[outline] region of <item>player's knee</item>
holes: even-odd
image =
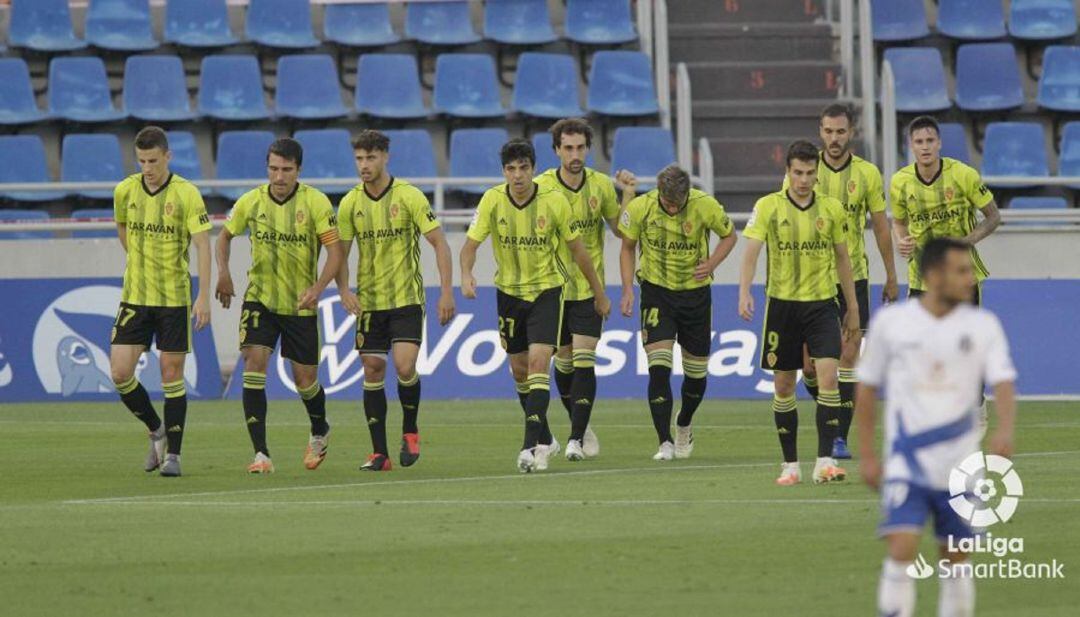
[[[245,348],[243,355],[245,371],[260,373],[266,373],[268,363],[268,359],[265,354],[259,353],[249,348]]]
[[[407,382],[412,380],[417,374],[415,364],[408,364],[410,365],[399,366],[395,366],[397,379],[401,382]]]
[[[371,383],[384,381],[386,373],[386,362],[380,359],[370,359],[365,357],[363,364],[365,380]]]
[[[119,385],[126,383],[134,376],[134,372],[133,368],[123,367],[113,364],[110,369],[110,375],[114,384]]]
[[[298,390],[310,390],[317,382],[317,372],[299,371],[294,371],[294,381]]]

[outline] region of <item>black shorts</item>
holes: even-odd
[[[501,344],[508,355],[527,351],[530,345],[535,344],[549,345],[556,348],[559,346],[563,305],[562,300],[562,287],[544,290],[532,302],[497,291],[497,303],[498,321]]]
[[[356,332],[356,348],[359,353],[385,354],[389,352],[393,344],[399,342],[413,343],[419,346],[422,340],[425,313],[421,305],[415,304],[396,308],[371,311],[363,311],[357,319]]]
[[[761,369],[786,371],[797,370],[803,368],[803,347],[805,343],[812,359],[826,358],[839,359],[842,341],[839,308],[835,299],[815,301],[791,301],[767,298],[760,365]]]
[[[859,314],[860,328],[864,333],[868,328],[870,317],[869,288],[867,279],[863,279],[854,281],[856,299],[859,304]],[[841,286],[837,285],[837,300],[839,308],[839,313],[841,320],[846,313],[847,307],[843,294]]]
[[[973,305],[981,307],[981,290],[982,282],[976,284],[973,294]],[[916,298],[924,294],[924,290],[911,289],[909,286],[908,298]]]
[[[598,338],[602,335],[603,318],[596,313],[594,299],[563,301],[563,313],[560,340],[560,345],[572,345],[572,336],[576,334],[591,337]]]
[[[317,366],[320,360],[320,336],[317,316],[297,316],[272,313],[261,302],[245,301],[242,306],[239,334],[240,347],[255,346],[266,347],[273,350],[281,338],[281,356],[302,365]]]
[[[156,342],[157,349],[162,352],[191,353],[191,320],[189,307],[161,307],[137,305],[121,302],[117,314],[111,334],[111,343],[115,345],[136,345],[149,348],[152,342]]]
[[[684,352],[693,356],[704,357],[709,355],[711,348],[711,290],[709,286],[686,290],[671,290],[641,279],[640,284],[641,295],[640,304],[642,344],[646,345],[661,341],[676,340]]]

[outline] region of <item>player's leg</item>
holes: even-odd
[[[841,405],[838,371],[842,345],[837,303],[832,300],[816,302],[804,302],[799,304],[799,319],[804,339],[817,367],[819,389],[816,408],[816,422],[818,434],[817,458],[814,470],[814,483],[844,480],[847,472],[838,466],[832,457],[833,447],[840,421]]]
[[[573,403],[572,392],[575,374],[573,362],[573,351],[572,340],[573,336],[570,329],[570,321],[569,316],[572,309],[572,302],[566,301],[562,312],[564,316],[560,331],[559,341],[560,345],[554,357],[554,378],[561,402],[572,422],[573,416]]]
[[[566,457],[570,460],[578,460],[582,457],[592,458],[598,455],[600,447],[598,439],[590,426],[592,412],[595,402],[597,387],[595,367],[596,359],[596,349],[603,330],[603,319],[596,314],[591,299],[564,303],[563,325],[563,333],[570,333],[572,349],[573,383],[571,390],[572,407],[570,440],[576,441],[573,453],[568,442]]]
[[[325,437],[330,429],[326,418],[325,393],[318,379],[318,368],[321,358],[321,340],[317,316],[298,316],[274,315],[281,331],[281,356],[291,361],[295,386],[308,414],[311,427],[311,435],[317,437]],[[317,462],[308,468],[313,469],[318,466]]]
[[[534,301],[530,303],[524,316],[524,336],[528,346],[527,380],[529,392],[526,402],[526,424],[523,448],[518,461],[519,470],[523,472],[542,471],[547,468],[548,456],[558,452],[556,443],[553,439],[550,446],[538,446],[544,429],[550,398],[550,367],[552,356],[558,347],[563,311],[561,288],[553,288],[540,293]],[[531,450],[532,454],[531,461],[528,454]]]
[[[682,362],[684,377],[681,387],[680,411],[676,419],[675,456],[681,459],[689,458],[693,449],[692,419],[704,398],[707,382],[708,359],[711,349],[711,290],[707,286],[694,290],[679,292],[677,296],[677,338],[682,351]]]
[[[307,364],[292,360],[291,366],[294,383],[307,412],[311,428],[308,442],[303,459],[305,467],[310,470],[316,470],[325,458],[328,450],[328,442],[330,427],[326,419],[325,393],[318,379],[318,365]]]
[[[940,583],[938,609],[938,617],[972,617],[975,612],[975,588],[973,573],[965,563],[970,555],[960,552],[949,552],[949,539],[952,538],[954,545],[958,540],[970,539],[975,536],[968,522],[959,515],[950,502],[953,497],[947,489],[933,492],[932,499],[935,537],[938,541],[940,558],[947,561],[950,569],[949,576],[939,578]]]
[[[389,471],[391,467],[386,440],[387,399],[385,389],[386,365],[386,357],[391,347],[388,329],[388,311],[364,311],[357,317],[355,343],[364,369],[363,392],[363,408],[372,444],[372,452],[360,467],[361,471]]]
[[[841,405],[838,419],[839,423],[832,453],[834,459],[851,459],[851,454],[848,445],[848,438],[854,412],[854,394],[857,385],[856,368],[861,350],[862,334],[868,327],[870,312],[869,287],[867,278],[855,281],[856,296],[859,306],[860,330],[856,335],[842,342],[838,374]],[[846,303],[838,289],[839,313],[842,317],[846,310]]]
[[[148,308],[121,303],[118,310],[111,337],[110,358],[110,371],[112,380],[121,400],[131,413],[146,426],[149,432],[149,450],[143,469],[148,472],[156,470],[164,460],[166,443],[162,423],[153,406],[148,393],[135,376],[135,369],[141,356],[148,348],[152,341],[153,327]]]
[[[187,404],[184,371],[186,356],[191,350],[191,323],[190,309],[186,307],[153,308],[156,345],[160,352],[161,377],[165,400],[163,414],[167,446],[167,453],[161,467],[161,475],[171,477],[180,476],[180,456],[186,422]]]
[[[265,389],[266,373],[272,348],[261,345],[245,345],[241,350],[244,365],[243,372],[243,407],[245,422],[255,454],[254,460],[248,467],[248,473],[272,473],[274,469],[271,461],[267,443],[267,399]]]
[[[774,396],[772,406],[775,425],[781,448],[783,460],[781,474],[776,481],[777,485],[788,486],[801,483],[801,471],[798,460],[797,446],[798,418],[795,393],[797,374],[796,370],[775,370],[774,375]]]
[[[645,345],[649,374],[647,397],[651,416],[659,443],[659,448],[652,460],[669,461],[674,459],[674,440],[671,433],[671,423],[673,412],[673,396],[670,382],[673,364],[673,352],[674,340],[672,338]]]
[[[804,345],[803,352],[803,381],[805,389],[812,399],[816,400],[818,393],[818,385],[816,367],[809,354],[808,350]]]
[[[913,566],[921,534],[914,530],[886,534],[887,556],[883,563],[878,588],[878,614],[899,617],[913,617],[916,603],[916,579],[908,574],[908,569]]]
[[[783,456],[782,471],[776,483],[783,486],[793,485],[801,482],[801,472],[798,461],[797,448],[798,417],[795,393],[798,370],[803,367],[804,340],[798,319],[800,303],[774,299],[767,297],[763,325],[761,354],[759,364],[762,369],[774,371],[774,397],[772,406],[774,421]]]
[[[404,467],[412,466],[420,457],[420,445],[418,423],[418,416],[421,399],[421,382],[416,367],[419,350],[419,341],[395,340],[392,347],[393,361],[397,374],[397,391],[403,414],[402,427],[402,438],[399,459],[400,464]]]

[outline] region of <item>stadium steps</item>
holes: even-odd
[[[840,80],[840,65],[831,61],[809,60],[805,61],[735,62],[687,62],[694,95],[702,100],[795,100],[835,98]]]
[[[831,28],[827,24],[781,23],[737,24],[729,23],[705,22],[701,23],[669,24],[670,43],[669,48],[673,58],[701,57],[706,58],[722,58],[728,61],[778,61],[802,57],[827,58],[831,56],[834,44]]]
[[[743,138],[760,136],[760,123],[766,123],[779,135],[807,135],[816,132],[818,125],[818,114],[831,100],[781,100],[758,101],[733,100],[729,101],[711,100],[695,100],[693,104],[694,130],[696,137],[717,138]]]

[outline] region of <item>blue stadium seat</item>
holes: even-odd
[[[566,117],[585,115],[579,104],[578,84],[579,80],[576,61],[571,55],[528,52],[519,55],[513,95],[512,110],[531,116],[555,119]]]
[[[61,181],[66,182],[110,182],[117,183],[125,177],[123,161],[119,140],[115,134],[68,134],[63,138],[61,156]],[[80,190],[75,195],[92,199],[113,199],[113,189]]]
[[[406,3],[406,14],[405,31],[406,37],[428,45],[440,45],[444,46],[465,45],[478,42],[482,39],[474,30],[470,14],[469,2],[420,2],[415,1]]]
[[[962,45],[958,48],[956,66],[956,101],[959,108],[966,111],[1001,111],[1015,108],[1023,105],[1024,97],[1021,82],[1020,69],[1013,46],[1009,43],[975,43]]]
[[[285,117],[301,119],[331,119],[343,117],[348,113],[342,101],[336,65],[329,55],[319,54],[307,54],[305,55],[287,55],[279,58],[277,70],[276,112]]]
[[[553,144],[551,134],[547,131],[535,133],[532,137],[532,142],[536,155],[536,168],[537,174],[552,168],[558,167],[560,162],[553,149]],[[586,166],[595,168],[595,161],[591,148],[586,157]],[[593,148],[598,147],[594,140]]]
[[[31,222],[44,221],[49,219],[48,212],[41,210],[15,209],[0,209],[0,230],[4,229],[3,222]],[[0,240],[11,240],[28,239],[51,238],[53,233],[46,231],[20,231],[16,232],[8,231],[0,231]]]
[[[0,90],[0,125],[13,125],[28,124],[47,119],[48,115],[42,112],[37,106],[30,79],[29,69],[25,61],[20,58],[0,58],[0,83],[5,84]]]
[[[1073,0],[1012,0],[1010,8],[1009,30],[1012,37],[1023,40],[1040,41],[1059,39],[1070,37],[1077,33],[1077,16]]]
[[[484,37],[502,44],[533,45],[551,43],[558,39],[550,23],[547,0],[488,0],[484,4]]]
[[[123,98],[125,110],[132,117],[142,120],[163,122],[189,120],[196,116],[191,110],[190,99],[186,84],[186,78],[182,62],[178,56],[152,55],[129,56],[125,64],[123,88]]]
[[[247,12],[245,29],[247,37],[254,42],[267,47],[290,49],[300,49],[317,47],[321,42],[313,36],[309,0],[250,0]]]
[[[971,160],[967,142],[965,129],[963,125],[958,123],[939,123],[940,135],[942,145],[941,150],[941,156],[955,159],[970,165]],[[905,138],[905,151],[908,163],[915,162],[909,144]]]
[[[229,46],[238,42],[230,29],[228,11],[225,0],[183,0],[167,2],[165,13],[164,38],[165,42],[193,48],[208,48]]]
[[[265,101],[261,71],[257,59],[251,55],[209,55],[202,60],[198,100],[198,113],[215,119],[229,121],[244,121],[266,119],[271,116]]]
[[[656,114],[659,110],[650,60],[644,53],[635,51],[598,51],[592,57],[587,98],[587,107],[589,111],[605,115],[618,116],[638,116]]]
[[[1064,197],[1044,196],[1040,197],[1020,196],[1012,198],[1008,205],[1009,209],[1022,209],[1026,210],[1035,209],[1066,209],[1069,205]]]
[[[39,135],[0,135],[0,183],[33,182],[51,182],[43,141]],[[1,193],[0,197],[22,202],[59,200],[67,196],[64,192],[10,191]]]
[[[115,108],[113,101],[103,60],[95,56],[83,57],[59,56],[52,59],[49,66],[48,93],[48,109],[50,114],[56,117],[75,122],[107,122],[120,120],[126,118],[127,114]]]
[[[324,36],[328,41],[342,45],[357,47],[372,47],[389,45],[400,41],[400,37],[394,32],[390,19],[389,6],[385,3],[368,3],[366,4],[326,4],[324,14]]]
[[[469,128],[452,131],[450,139],[450,177],[502,177],[502,168],[499,153],[500,149],[509,139],[507,131],[502,128]],[[475,195],[481,195],[491,186],[490,184],[454,185],[453,190]]]
[[[896,105],[898,111],[906,113],[925,113],[949,109],[952,105],[948,95],[945,71],[939,49],[927,47],[925,48],[890,48],[885,51],[884,58],[892,67],[895,83]]]
[[[1080,121],[1074,121],[1065,124],[1062,133],[1058,161],[1059,175],[1076,177],[1080,176]],[[1080,184],[1069,185],[1073,190],[1080,190]]]
[[[186,179],[194,181],[204,179],[196,141],[194,135],[188,131],[167,131],[167,136],[172,157],[170,163],[170,170]],[[208,191],[204,189],[199,189],[203,195],[207,195]]]
[[[303,146],[303,161],[301,179],[327,194],[340,195],[349,191],[353,186],[340,185],[332,186],[309,182],[307,178],[349,178],[358,181],[349,131],[342,129],[297,130],[293,136]]]
[[[223,131],[218,137],[216,168],[216,179],[263,179],[264,183],[267,176],[267,153],[275,138],[274,134],[269,131]],[[234,201],[257,185],[247,187],[215,189],[215,193]]]
[[[1002,38],[1006,36],[1004,13],[1001,3],[987,2],[983,0],[939,0],[936,26],[939,32],[948,37],[961,40],[982,40]]]
[[[625,169],[630,171],[640,178],[652,178],[667,165],[676,162],[674,140],[670,131],[659,127],[621,127],[615,130],[612,152],[611,169],[613,173]],[[642,192],[650,190],[655,187],[655,182],[639,182],[638,191]]]
[[[1080,46],[1051,46],[1045,49],[1042,67],[1042,73],[1039,80],[1037,99],[1039,105],[1043,108],[1067,112],[1080,112]]]
[[[113,220],[115,211],[111,208],[83,208],[72,212],[69,218],[78,219],[102,219]],[[71,238],[117,238],[117,230],[113,229],[89,230],[80,230],[71,232]]]
[[[151,17],[148,0],[93,0],[87,9],[85,25],[85,35],[87,42],[101,49],[126,52],[149,51],[157,48],[159,44],[152,34]]]
[[[420,129],[407,129],[403,130],[388,130],[383,132],[391,140],[388,168],[392,176],[404,178],[435,177],[439,176],[433,145],[428,131]],[[431,193],[434,189],[434,185],[417,185],[422,191]]]
[[[21,47],[37,51],[50,52],[72,51],[85,48],[86,44],[83,40],[76,38],[73,32],[68,0],[17,0],[11,7],[8,41],[13,47]]]
[[[983,176],[1022,176],[1041,177],[1049,175],[1049,167],[1045,145],[1045,138],[1042,125],[1035,122],[994,122],[987,125],[984,143],[981,172]]]
[[[355,99],[356,108],[358,112],[381,118],[405,119],[424,118],[429,114],[424,104],[416,56],[412,54],[364,54],[359,57]]]
[[[613,45],[627,43],[637,40],[638,36],[636,32],[631,14],[630,0],[568,0],[566,7],[565,27],[566,37],[570,40],[580,44],[593,45]]]
[[[923,0],[892,0],[871,2],[871,13],[873,37],[875,41],[884,42],[892,42],[909,41],[930,35]]]
[[[494,58],[488,54],[447,53],[439,55],[436,62],[433,102],[436,111],[452,116],[469,118],[502,117],[506,112],[502,105]]]

